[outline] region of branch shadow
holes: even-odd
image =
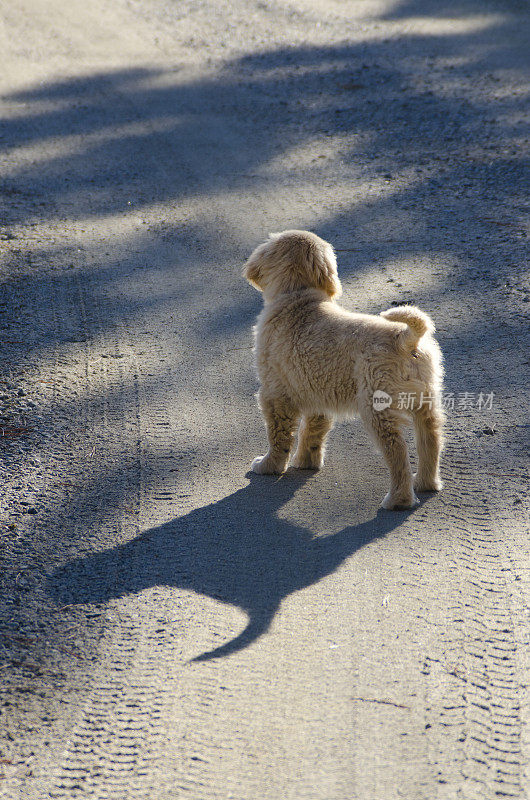
[[[316,231],[339,247],[363,240],[355,257],[340,259],[341,278],[376,269],[388,256],[408,258],[438,245],[466,252],[461,272],[490,260],[493,272],[513,270],[514,248],[521,246],[520,231],[509,223],[492,236],[491,218],[476,226],[476,215],[524,201],[528,160],[517,144],[523,128],[517,117],[521,97],[491,101],[477,93],[433,91],[416,82],[417,61],[438,48],[450,58],[464,57],[465,65],[448,65],[444,76],[482,75],[481,47],[500,62],[508,55],[504,42],[517,25],[517,16],[506,13],[491,29],[446,34],[403,35],[397,43],[389,40],[346,44],[283,47],[241,56],[213,75],[189,81],[176,72],[138,67],[61,80],[7,95],[6,100],[25,105],[25,111],[4,122],[0,141],[6,158],[14,163],[0,185],[0,199],[7,201],[4,225],[62,219],[87,221],[144,210],[155,204],[178,204],[189,200],[273,189],[281,199],[287,184],[321,181],[325,186],[338,158],[353,179],[351,201],[324,219]],[[196,218],[166,219],[135,233],[134,252],[77,269],[76,280],[82,283],[97,275],[99,303],[135,271],[152,270],[161,263],[180,281],[174,305],[202,301],[203,283],[189,280],[196,264],[219,258],[232,263],[235,243],[217,227],[215,216],[201,211]],[[248,327],[258,305],[253,293],[246,294],[242,294],[231,314],[196,322],[198,339]],[[344,141],[340,154],[298,164],[294,174],[274,160],[310,141],[330,142],[336,139]],[[60,294],[72,278],[60,268],[76,255],[53,247],[31,244],[31,256],[38,264],[58,263],[50,291]],[[138,293],[106,312],[107,325],[153,311],[167,299]],[[355,181],[386,180],[392,190],[368,202],[355,199]],[[421,13],[441,18],[452,9],[442,4],[435,9],[411,2],[396,4],[388,18]],[[390,230],[395,215],[407,216],[415,229],[407,241],[393,242]],[[484,152],[495,114],[502,106],[502,119],[495,122],[504,139],[503,153]],[[25,273],[20,282],[24,295],[38,294],[41,277]],[[212,279],[213,297],[228,300],[226,273]],[[263,234],[258,219],[254,241],[241,243],[241,261]],[[415,177],[393,190],[397,173],[409,170]],[[486,260],[477,248],[477,238],[490,241]],[[18,157],[26,148],[41,148],[38,158]],[[189,254],[183,261],[171,256],[172,244]],[[303,227],[303,219],[285,219],[285,227]],[[481,3],[469,0],[466,9],[478,11]],[[13,261],[22,258],[13,242]],[[469,220],[474,218],[473,235],[469,232]],[[161,244],[169,245],[161,257]]]

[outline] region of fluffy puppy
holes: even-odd
[[[336,418],[359,415],[385,458],[390,472],[390,489],[382,503],[383,509],[412,508],[418,501],[414,491],[439,491],[442,487],[439,466],[444,421],[439,401],[443,374],[441,351],[433,337],[434,325],[427,315],[414,306],[392,308],[378,316],[348,312],[335,302],[342,292],[333,247],[310,231],[289,230],[272,235],[252,253],[245,266],[243,276],[264,295],[264,307],[255,326],[255,353],[260,386],[258,400],[266,423],[269,445],[267,454],[254,460],[252,470],[258,473],[283,473],[287,467],[297,425],[299,442],[291,464],[299,469],[319,469],[323,463],[326,439]],[[402,426],[413,420],[418,456],[418,469],[413,477]]]

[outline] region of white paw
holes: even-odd
[[[251,470],[258,474],[275,474],[280,471],[271,466],[270,461],[267,455],[255,458],[251,465]]]
[[[407,508],[412,508],[419,504],[419,500],[413,492],[411,497],[404,498],[403,496],[392,495],[389,491],[382,502],[381,507],[387,510],[397,510]]]

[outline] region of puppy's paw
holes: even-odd
[[[255,458],[251,465],[251,470],[258,474],[281,474],[283,471],[273,464],[271,460],[268,455]]]
[[[292,466],[298,469],[307,470],[317,470],[321,469],[324,463],[324,454],[320,451],[308,451],[300,453],[296,452],[292,461]]]
[[[419,500],[413,492],[409,495],[400,494],[398,495],[389,492],[382,501],[381,506],[383,509],[390,510],[396,510],[412,508],[419,504]]]
[[[420,492],[439,492],[443,487],[443,483],[439,475],[432,477],[424,477],[415,472],[413,482],[414,490]]]

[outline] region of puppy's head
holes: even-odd
[[[246,263],[243,272],[244,277],[256,288],[264,293],[266,299],[271,300],[277,295],[307,288],[321,289],[331,298],[340,296],[342,289],[338,276],[335,255],[331,245],[311,232],[296,230],[290,230],[280,233],[270,234],[269,239],[255,249]]]

